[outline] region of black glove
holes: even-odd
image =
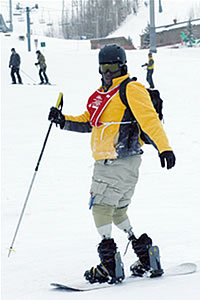
[[[56,125],[59,124],[61,129],[63,129],[65,124],[65,118],[63,114],[62,114],[60,110],[54,107],[53,106],[50,110],[49,117],[48,115],[48,120],[54,123],[56,123]]]
[[[144,67],[148,65],[146,62],[145,64],[141,65],[141,67]]]
[[[35,67],[36,66],[40,63],[35,63]]]
[[[137,77],[132,77],[132,81],[137,81]]]
[[[173,167],[174,167],[176,159],[174,154],[173,151],[165,151],[160,154],[159,155],[161,163],[162,168],[166,167],[165,166],[165,160],[167,164],[167,169],[169,169]]]

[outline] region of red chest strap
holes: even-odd
[[[98,121],[100,118],[103,112],[113,97],[119,90],[119,85],[107,92],[101,92],[98,90],[97,90],[89,97],[87,105],[87,110],[89,111],[90,115],[90,122],[91,126],[95,126],[98,127],[102,125],[103,123]]]

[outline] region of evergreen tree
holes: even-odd
[[[143,43],[146,48],[148,48],[150,45],[150,24],[148,23],[146,28],[144,30],[144,36]]]
[[[195,43],[194,39],[193,28],[191,20],[189,19],[187,27],[187,36],[189,41],[188,42],[188,46],[191,47],[193,46],[193,43]]]

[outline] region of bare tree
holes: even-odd
[[[66,38],[66,36],[74,38],[80,38],[84,36],[87,38],[98,38],[107,36],[108,34],[117,29],[126,18],[130,14],[136,14],[138,10],[139,0],[72,0],[71,7],[71,16],[69,16],[69,12],[65,8],[65,0],[63,0],[62,17],[62,27],[63,37]]]

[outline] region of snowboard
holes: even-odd
[[[43,84],[35,83],[28,83],[28,85],[41,86],[56,86],[56,84],[54,83]]]
[[[128,277],[123,281],[119,283],[115,284],[110,284],[106,283],[98,284],[100,283],[91,284],[87,282],[82,282],[82,283],[78,285],[74,284],[69,284],[51,283],[51,286],[55,289],[70,292],[81,292],[95,290],[99,289],[112,287],[116,285],[122,285],[126,284],[130,282],[136,282],[139,280],[145,280],[143,279],[154,280],[147,277],[142,277],[144,278],[132,276]],[[164,278],[170,276],[175,276],[186,275],[190,274],[195,273],[197,269],[197,265],[193,263],[182,263],[182,264],[171,267],[165,270],[164,274],[160,277],[156,277],[157,279],[160,278]]]
[[[26,83],[18,84],[20,83],[13,84],[11,83],[12,86],[22,86],[26,85],[31,86],[56,86],[56,84],[54,83],[43,84],[35,83]]]

